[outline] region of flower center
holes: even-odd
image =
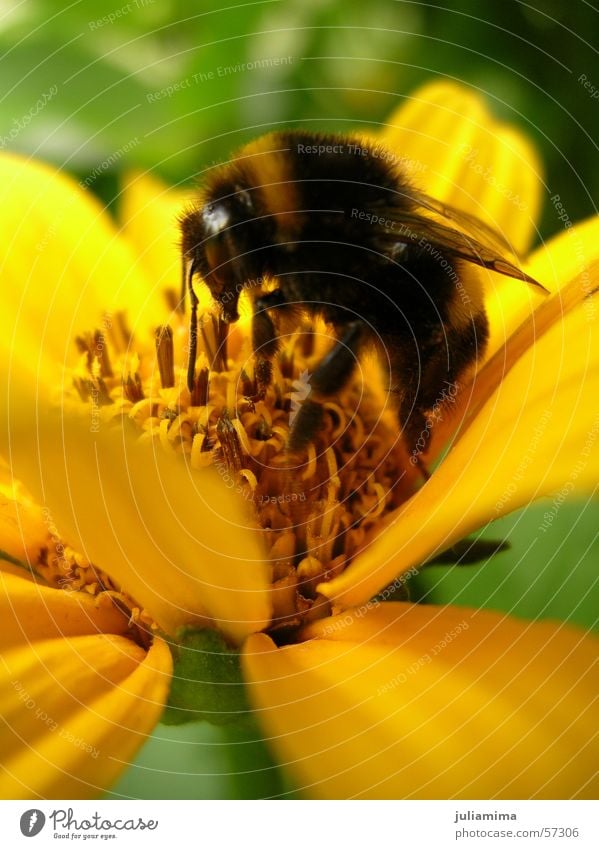
[[[105,328],[77,338],[81,360],[75,372],[73,401],[91,406],[92,419],[98,424],[120,418],[125,426],[134,425],[142,441],[157,442],[167,452],[186,455],[193,468],[215,467],[225,486],[250,502],[262,531],[272,570],[273,604],[273,631],[288,631],[313,618],[330,614],[330,602],[316,592],[317,585],[338,575],[364,547],[382,520],[412,493],[419,473],[408,461],[395,416],[380,386],[374,361],[361,363],[355,378],[335,396],[323,402],[322,427],[302,454],[290,454],[286,446],[298,410],[310,395],[310,377],[330,345],[330,335],[316,327],[287,335],[274,364],[273,381],[262,401],[250,401],[257,389],[253,378],[254,360],[242,323],[232,327],[227,341],[227,327],[209,313],[199,317],[198,332],[199,354],[190,391],[188,384],[188,334],[186,317],[174,312],[172,324],[155,330],[153,345],[131,339],[122,314],[105,321]]]

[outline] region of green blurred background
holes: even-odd
[[[544,0],[537,2],[460,0],[438,5],[410,0],[370,0],[356,4],[337,0],[260,0],[243,4],[176,0],[85,0],[67,5],[54,0],[29,0],[0,6],[0,77],[2,84],[0,119],[8,146],[52,160],[83,177],[108,158],[117,156],[112,170],[93,185],[108,201],[115,193],[114,177],[128,164],[155,170],[174,182],[185,181],[253,135],[284,123],[333,129],[381,122],[415,86],[437,73],[467,81],[488,93],[496,114],[523,127],[533,136],[545,156],[549,194],[560,193],[572,220],[594,213],[599,176],[596,166],[599,101],[599,68],[597,61],[599,14],[586,0]],[[54,85],[58,90],[35,116],[29,115],[33,104]],[[543,235],[559,229],[552,209],[546,204]],[[22,126],[14,138],[9,136],[15,120]],[[254,62],[264,66],[244,71],[240,66]],[[178,84],[179,88],[170,95],[163,90]],[[270,59],[287,59],[274,66]]]
[[[84,180],[97,170],[92,187],[107,204],[118,203],[119,176],[131,166],[150,170],[175,184],[186,183],[248,138],[282,125],[337,129],[379,124],[419,84],[438,74],[466,81],[486,92],[495,114],[522,127],[535,139],[546,164],[547,195],[541,229],[544,238],[561,229],[548,197],[559,192],[572,221],[594,213],[598,187],[599,67],[593,35],[599,33],[599,13],[584,0],[534,2],[461,0],[445,6],[402,0],[370,0],[354,4],[340,0],[261,0],[220,9],[216,3],[175,0],[97,0],[66,5],[55,0],[27,0],[0,6],[0,146],[49,160]],[[547,532],[538,531],[550,501],[492,524],[483,534],[490,539],[509,539],[512,547],[481,566],[427,568],[411,584],[412,598],[430,602],[453,602],[504,610],[529,618],[552,617],[591,627],[596,621],[595,563],[599,560],[597,502],[564,504]],[[275,795],[289,790],[261,744],[248,741],[237,733],[200,725],[161,729],[114,791],[116,796],[221,798]]]

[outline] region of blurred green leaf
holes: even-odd
[[[483,541],[502,539],[510,544],[509,550],[492,555],[486,562],[470,567],[428,566],[409,581],[411,600],[427,603],[482,607],[503,611],[527,619],[558,619],[588,628],[597,627],[597,563],[599,559],[599,505],[596,501],[563,503],[550,523],[545,514],[553,514],[552,501],[536,504],[490,524],[480,535]]]
[[[477,0],[459,0],[445,7],[412,0],[380,0],[350,5],[339,0],[259,0],[217,8],[205,0],[190,6],[182,0],[136,0],[118,5],[112,0],[64,5],[55,0],[30,0],[11,9],[0,21],[0,71],[4,83],[0,103],[0,138],[9,139],[4,145],[47,158],[82,176],[107,160],[116,173],[131,164],[161,172],[170,182],[190,181],[212,163],[222,160],[247,139],[276,126],[301,125],[314,128],[344,130],[357,126],[377,126],[416,86],[438,74],[461,80],[486,92],[496,115],[520,125],[540,146],[547,169],[547,198],[559,192],[572,222],[594,212],[599,183],[596,166],[599,103],[578,79],[582,76],[599,91],[595,49],[589,36],[597,26],[597,11],[589,4],[577,1],[566,8],[556,0],[537,8],[512,0],[482,7]],[[7,136],[15,121],[23,122],[45,91],[56,84],[57,95],[15,138]],[[561,229],[550,203],[546,202],[541,230],[545,237]],[[93,189],[107,189],[101,179]]]
[[[238,729],[218,728],[207,723],[197,723],[181,726],[158,725],[152,736],[106,798],[177,799],[236,799],[293,798],[295,793],[287,777],[274,762],[262,741],[250,738]]]

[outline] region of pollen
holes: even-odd
[[[110,576],[91,563],[77,551],[63,542],[56,527],[50,523],[49,528],[48,545],[41,549],[35,567],[35,572],[49,585],[68,592],[78,592],[85,593],[94,597],[98,606],[107,605],[116,606],[127,620],[130,637],[143,647],[147,647],[157,629],[156,624],[146,611],[142,610],[132,598],[115,585]]]
[[[71,403],[82,409],[91,407],[99,426],[118,423],[137,433],[137,438],[183,458],[193,469],[214,468],[225,486],[247,502],[261,529],[271,569],[273,610],[271,633],[283,640],[303,623],[332,613],[330,602],[317,592],[317,585],[338,576],[367,544],[386,517],[413,493],[418,475],[403,445],[394,411],[388,407],[374,361],[362,363],[353,380],[330,399],[322,400],[322,428],[302,453],[291,453],[287,446],[295,417],[302,404],[311,399],[310,377],[330,346],[330,334],[324,329],[304,327],[288,336],[274,362],[273,381],[262,400],[257,400],[249,334],[241,322],[229,328],[209,313],[199,316],[198,353],[191,389],[188,372],[188,329],[186,317],[173,310],[171,324],[151,329],[145,340],[130,337],[122,315],[78,339],[79,364],[73,371]],[[98,576],[91,564],[81,564],[75,556],[66,571],[71,587],[90,592],[117,593],[107,576]],[[132,600],[118,598],[119,603],[134,611]],[[144,623],[143,611],[134,615]]]

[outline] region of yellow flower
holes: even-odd
[[[412,495],[414,475],[396,489],[388,481],[402,464],[402,446],[391,443],[391,425],[369,421],[368,397],[350,426],[347,473],[332,450],[308,458],[300,478],[318,489],[304,532],[305,556],[295,572],[293,535],[275,521],[286,511],[257,512],[270,530],[260,531],[248,499],[239,498],[215,469],[206,468],[214,404],[199,376],[195,400],[180,383],[186,334],[161,293],[177,284],[179,264],[170,214],[185,198],[138,174],[123,193],[123,230],[118,232],[98,203],[72,181],[40,164],[5,155],[0,160],[3,230],[0,263],[3,282],[2,381],[6,462],[0,487],[0,546],[4,551],[0,620],[2,796],[89,797],[110,786],[159,719],[169,691],[173,663],[166,641],[182,626],[217,628],[240,651],[247,693],[265,737],[304,794],[324,797],[491,798],[595,797],[592,703],[597,691],[591,672],[597,644],[592,636],[559,623],[529,623],[486,611],[370,600],[409,570],[493,518],[572,483],[580,493],[592,489],[598,476],[596,398],[599,391],[599,356],[593,299],[599,220],[581,224],[527,257],[526,270],[553,293],[546,298],[521,283],[484,273],[492,332],[488,359],[461,394],[452,422],[435,428],[430,461],[450,435],[452,447],[426,483]],[[414,93],[381,134],[424,190],[490,222],[522,253],[530,247],[540,202],[541,173],[533,150],[517,131],[494,122],[480,98],[458,85],[436,82]],[[263,420],[223,415],[236,406],[234,381],[214,374],[225,472],[242,456],[263,456],[272,467],[259,482],[249,468],[230,478],[244,496],[267,491],[265,482],[286,473],[283,428],[267,404],[257,410]],[[365,421],[386,459],[372,468],[355,446]],[[351,525],[336,494],[360,473],[357,502],[361,520]],[[154,328],[169,323],[173,336],[159,334],[159,370],[148,355]],[[248,350],[241,331],[232,337],[238,377]],[[331,429],[344,424],[344,407],[331,404]],[[289,388],[295,372],[288,357],[278,385]],[[106,357],[109,341],[123,371],[123,383]],[[26,577],[16,563],[26,559],[39,574]],[[342,554],[332,546],[344,529]],[[74,399],[73,384],[87,403]]]

